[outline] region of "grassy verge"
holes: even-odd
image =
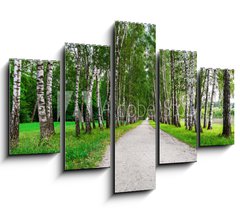
[[[211,130],[203,129],[203,131],[200,135],[200,146],[221,146],[230,145],[234,144],[234,128],[232,125],[232,135],[228,138],[223,137],[221,134],[222,134],[222,130],[223,126],[222,124],[213,124],[213,129]]]
[[[110,143],[110,129],[105,129],[102,131],[98,128],[92,130],[91,134],[86,134],[82,132],[79,138],[75,136],[75,122],[66,122],[65,127],[66,135],[65,152],[66,150],[65,157],[65,170],[83,169],[96,168],[100,162],[101,162],[107,148]],[[142,123],[142,121],[138,121],[137,123],[118,127],[115,132],[116,140],[128,131],[136,127]]]
[[[197,145],[197,133],[192,130],[193,131],[186,130],[184,126],[180,127],[177,127],[173,125],[170,125],[161,123],[160,125],[160,129],[169,134],[173,136],[183,142],[191,146],[192,147],[196,147]],[[183,126],[183,123],[182,124]]]
[[[33,123],[22,123],[20,124],[19,133],[19,142],[18,146],[13,149],[10,149],[10,155],[32,154],[56,153],[60,152],[60,124],[61,123],[57,122],[54,123],[55,129],[56,134],[50,137],[48,141],[48,143],[42,144],[39,143],[40,135],[40,130],[38,121]]]
[[[149,124],[154,128],[156,128],[156,124],[155,121],[151,120],[149,120]]]

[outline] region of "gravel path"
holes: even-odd
[[[125,192],[145,190],[150,190],[155,188],[155,169],[156,165],[155,160],[155,130],[149,124],[146,119],[143,123],[125,134],[120,138],[115,145],[115,193]]]
[[[160,164],[177,163],[188,162],[192,162],[196,161],[197,157],[197,155],[196,148],[193,148],[189,146],[189,145],[185,143],[180,141],[172,136],[161,130],[160,131],[160,149],[159,147],[160,153]]]

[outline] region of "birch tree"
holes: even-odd
[[[14,60],[14,64],[13,83],[13,92],[12,105],[12,109],[10,119],[11,122],[10,127],[10,147],[12,148],[18,145],[19,137],[19,125],[20,107],[20,102],[21,84],[21,60],[15,59]]]
[[[184,62],[185,78],[185,87],[186,91],[185,95],[186,93],[185,102],[185,128],[188,129],[189,127],[188,120],[189,122],[188,109],[188,105],[189,107],[188,101],[189,101],[188,97],[189,93],[189,67],[188,58],[187,54],[188,55],[186,51],[184,51]]]
[[[205,93],[205,97],[204,112],[204,119],[203,128],[206,128],[207,122],[207,115],[208,103],[209,87],[210,71],[209,69],[206,69],[206,85],[205,90],[206,88]]]
[[[49,133],[51,134],[55,134],[54,127],[53,115],[52,98],[52,88],[53,70],[53,63],[52,61],[48,61],[47,64],[47,69],[46,92],[46,111],[49,127]]]
[[[93,71],[89,71],[91,70],[88,68],[87,75],[87,83],[86,100],[86,133],[90,133],[92,128],[91,129],[92,112],[92,94],[93,86],[95,78],[95,76],[97,68],[95,67],[94,66]],[[92,63],[92,54],[88,57],[90,58],[89,65]]]
[[[44,68],[43,61],[37,61],[37,91],[38,109],[38,113],[40,128],[40,138],[41,140],[49,137],[50,134],[48,121],[46,111],[46,105],[44,95]]]
[[[119,77],[120,71],[119,73],[120,61],[120,53],[123,46],[124,41],[127,33],[127,24],[119,25],[118,23],[115,28],[116,33],[115,36],[115,66],[116,64],[115,71],[115,110],[116,122],[116,126],[117,128],[120,124],[119,115],[119,94],[119,88],[120,90],[119,83]]]
[[[208,128],[206,129],[210,130],[212,129],[212,125],[213,113],[214,97],[215,93],[216,80],[217,74],[217,69],[213,69],[213,74],[212,85],[212,89],[210,103],[209,111],[209,115]]]
[[[110,70],[108,70],[107,73],[107,104],[106,119],[106,128],[110,128]]]
[[[103,129],[103,120],[101,106],[100,88],[100,81],[101,71],[102,70],[98,69],[96,71],[96,88],[97,100],[98,116],[98,121],[99,127],[102,131]]]
[[[79,110],[79,81],[80,71],[80,67],[78,63],[77,62],[75,69],[76,67],[76,76],[75,91],[75,95],[74,108],[75,124],[75,128],[76,136],[79,136],[80,135],[80,131],[79,118],[80,120],[79,113],[80,115]]]

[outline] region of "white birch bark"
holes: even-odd
[[[98,118],[99,126],[102,131],[103,128],[103,123],[102,119],[101,104],[100,89],[100,78],[101,72],[98,68],[96,71],[97,75],[96,73],[96,86],[97,102],[98,114]]]
[[[216,79],[217,73],[217,69],[214,69],[213,72],[212,88],[210,103],[209,111],[209,115],[208,128],[206,129],[210,130],[212,129],[212,125],[213,111],[213,106],[214,102],[213,102],[215,91]]]
[[[79,136],[80,134],[79,117],[79,103],[78,105],[79,99],[79,83],[80,73],[80,69],[78,64],[77,62],[76,69],[76,74],[75,91],[75,95],[74,108],[75,122],[75,126],[76,136]]]
[[[37,91],[38,109],[38,113],[40,128],[40,138],[41,140],[49,137],[50,134],[48,125],[48,121],[46,111],[46,105],[44,95],[44,68],[43,61],[37,61]]]
[[[13,89],[12,108],[11,114],[10,133],[10,146],[11,148],[16,146],[18,144],[19,138],[19,126],[20,108],[20,102],[21,84],[21,60],[15,59],[14,60],[14,65],[13,84]]]
[[[46,92],[46,112],[49,126],[49,130],[50,134],[54,134],[55,133],[54,128],[53,116],[52,103],[52,88],[53,70],[53,63],[52,61],[48,61],[47,66],[47,75]]]

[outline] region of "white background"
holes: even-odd
[[[237,0],[216,1],[204,0],[198,1],[177,0],[155,1],[151,0],[137,1],[123,0],[119,1],[89,0],[82,1],[78,0],[58,1],[43,0],[39,1],[28,0],[1,0],[0,7],[0,139],[0,215],[34,216],[51,215],[117,215],[178,215],[191,216],[220,215],[240,216],[240,166],[239,119],[240,92],[238,88],[240,76],[240,6]],[[157,48],[198,50],[198,66],[231,68],[235,69],[236,98],[235,145],[227,148],[211,148],[198,150],[198,163],[183,165],[162,166],[157,168],[157,189],[151,192],[126,194],[115,196],[111,196],[111,174],[110,169],[106,169],[91,171],[82,171],[62,173],[61,168],[61,155],[32,156],[24,157],[6,157],[7,139],[7,60],[12,57],[23,58],[54,59],[61,59],[64,42],[71,42],[105,44],[110,44],[113,24],[115,20],[153,23],[157,25]]]

